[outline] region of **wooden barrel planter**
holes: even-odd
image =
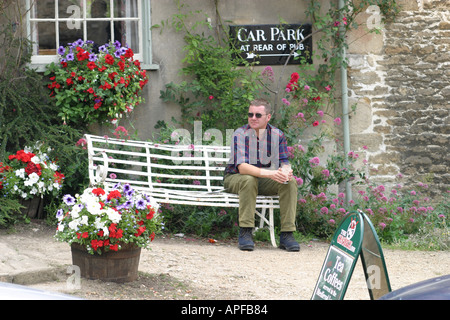
[[[134,281],[138,278],[138,269],[141,251],[141,248],[136,246],[133,244],[123,244],[121,249],[118,251],[111,251],[100,254],[92,254],[88,253],[85,247],[75,243],[71,244],[72,259],[72,263],[80,268],[81,277],[88,279],[122,283]]]
[[[24,200],[26,199],[20,199],[20,204],[25,208],[21,208],[21,212],[25,215],[32,219],[34,218],[38,218],[39,219],[43,218],[43,212],[44,202],[42,198],[40,197],[33,197],[35,198]]]

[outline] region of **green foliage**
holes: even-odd
[[[14,199],[2,197],[0,192],[0,228],[6,228],[10,226],[15,224],[16,222],[23,221],[23,217],[20,210],[22,206],[19,203],[18,199]]]
[[[224,132],[228,128],[238,128],[245,120],[245,116],[249,101],[257,97],[258,93],[262,88],[259,74],[251,72],[245,67],[240,67],[240,63],[246,63],[241,58],[234,54],[235,50],[231,46],[226,32],[213,35],[212,27],[206,22],[198,22],[206,20],[201,12],[195,12],[181,13],[185,9],[185,5],[179,5],[179,13],[173,15],[171,19],[153,27],[170,27],[184,34],[185,45],[183,49],[185,57],[182,61],[185,65],[179,73],[189,79],[178,83],[169,83],[159,97],[166,102],[175,102],[180,105],[182,113],[182,125],[193,125],[194,121],[201,121],[206,128],[216,128]],[[202,17],[189,28],[185,21],[198,15]]]
[[[27,25],[23,23],[16,23],[21,17],[16,18],[5,13],[4,6],[14,6],[19,3],[8,2],[0,5],[0,19],[2,23],[0,27],[0,39],[2,39],[2,57],[0,61],[0,162],[4,162],[8,154],[12,154],[28,145],[34,141],[41,141],[54,149],[62,172],[66,177],[63,192],[69,192],[75,189],[78,193],[78,187],[86,183],[87,175],[87,160],[84,159],[85,153],[75,146],[75,142],[83,136],[81,130],[63,124],[58,115],[58,109],[49,100],[48,96],[49,92],[43,87],[44,77],[26,65],[30,61],[31,45],[26,37],[22,37],[20,26]],[[13,199],[5,198],[1,189],[0,196],[4,202],[0,211],[0,221],[12,222],[20,218],[20,210],[7,210],[7,208],[18,208],[13,203]],[[46,205],[57,199],[46,199],[50,202]]]

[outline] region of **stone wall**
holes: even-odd
[[[450,2],[443,0],[438,1],[428,0],[397,0],[403,9],[394,22],[389,22],[381,28],[381,34],[367,34],[369,24],[363,23],[370,18],[370,12],[360,16],[361,27],[349,36],[349,89],[350,103],[357,103],[357,114],[351,117],[351,138],[352,148],[359,150],[369,164],[367,171],[372,180],[392,185],[396,182],[396,176],[401,173],[405,183],[412,187],[419,182],[424,182],[433,187],[429,189],[431,194],[441,194],[450,190],[449,155],[450,120],[449,116],[450,104]],[[367,145],[367,150],[361,149],[363,145]]]

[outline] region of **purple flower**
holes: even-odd
[[[75,198],[70,195],[71,194],[66,194],[63,198],[63,200],[66,205],[73,206],[75,203]]]
[[[117,39],[114,43],[115,48],[118,49],[121,47],[121,44]]]
[[[146,209],[146,201],[143,199],[139,199],[136,203],[136,208],[140,210]]]
[[[66,57],[67,61],[73,61],[74,60],[74,56],[73,53],[68,53]]]
[[[61,209],[59,209],[56,214],[56,218],[60,220],[63,216],[64,215],[64,211]]]
[[[97,55],[93,53],[92,52],[89,56],[89,61],[90,61],[94,62],[97,61]]]
[[[65,48],[62,46],[61,45],[58,49],[58,51],[57,51],[59,55],[63,55],[65,52]]]
[[[74,46],[75,45],[80,47],[83,46],[84,42],[82,39],[78,39],[78,40],[74,42]]]
[[[114,53],[115,57],[120,58],[122,54],[121,53],[120,48],[118,51],[117,49]]]
[[[103,45],[99,47],[99,51],[102,52],[107,52],[108,51],[106,45]]]

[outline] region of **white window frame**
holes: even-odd
[[[26,0],[27,16],[27,34],[30,41],[33,40],[32,32],[37,32],[36,30],[32,30],[32,22],[55,22],[56,44],[56,51],[59,46],[59,22],[70,21],[78,21],[83,24],[83,40],[87,41],[87,21],[138,21],[139,43],[140,50],[135,55],[135,59],[138,59],[141,63],[141,68],[149,70],[155,70],[160,69],[158,65],[152,63],[151,34],[151,0],[138,0],[138,17],[102,18],[86,18],[86,5],[83,6],[84,10],[81,18],[74,19],[72,18],[60,18],[58,15],[58,1],[55,1],[55,18],[31,18],[31,3],[36,0]],[[45,66],[52,62],[58,62],[58,55],[31,55],[31,66],[38,71],[45,71]],[[111,0],[111,11],[113,15],[114,10],[113,6],[114,2]],[[34,42],[32,45],[37,46]],[[113,38],[114,33],[111,32]]]

